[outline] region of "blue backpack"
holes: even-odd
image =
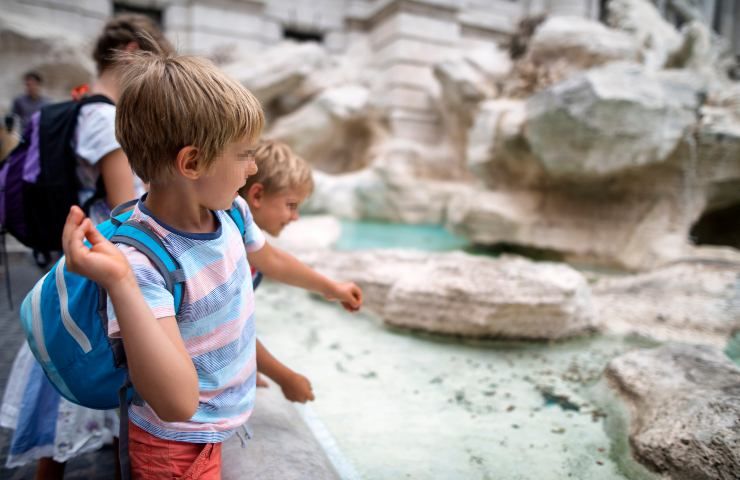
[[[20,312],[21,322],[31,349],[52,384],[63,397],[76,404],[95,409],[110,409],[122,407],[130,401],[133,393],[128,378],[122,341],[108,338],[106,302],[106,291],[90,279],[68,271],[63,256],[34,287],[23,301]],[[141,223],[129,220],[132,212],[119,213],[135,204],[135,199],[114,209],[109,220],[97,226],[103,236],[113,242],[129,245],[146,255],[157,268],[165,280],[167,288],[173,295],[176,315],[182,302],[184,275],[179,263],[166,249],[157,236],[147,227]],[[243,237],[245,233],[244,218],[235,203],[228,212]]]

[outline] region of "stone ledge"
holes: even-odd
[[[240,437],[234,435],[224,443],[222,453],[223,461],[222,480],[258,479],[263,480],[301,480],[310,478],[331,480],[340,479],[319,442],[294,406],[284,398],[280,389],[276,384],[270,381],[270,388],[257,388],[256,404],[254,413],[248,422],[248,426],[253,436],[242,449]]]

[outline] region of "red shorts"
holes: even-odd
[[[133,480],[159,480],[163,479],[202,480],[221,480],[221,443],[194,444],[161,439],[150,434],[129,421],[129,453],[131,469],[131,476]]]

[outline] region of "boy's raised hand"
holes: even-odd
[[[345,283],[334,282],[332,293],[326,296],[327,299],[332,301],[335,300],[339,301],[345,309],[350,312],[354,312],[359,310],[362,304],[362,291],[354,282],[343,282]]]
[[[73,205],[67,218],[63,231],[62,243],[65,255],[68,270],[87,277],[107,288],[122,280],[131,273],[130,265],[120,250],[114,245],[103,237],[79,207]],[[91,248],[84,244],[85,238],[90,242]]]

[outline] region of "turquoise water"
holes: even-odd
[[[341,221],[342,231],[341,236],[336,246],[337,250],[355,250],[393,248],[403,248],[430,251],[446,251],[463,249],[469,246],[469,242],[463,237],[453,234],[440,225],[411,225],[361,221]]]
[[[341,220],[341,236],[335,246],[336,250],[351,251],[373,249],[388,249],[392,248],[411,249],[426,251],[448,251],[461,250],[469,254],[494,257],[507,253],[524,256],[536,261],[561,261],[563,257],[555,252],[501,243],[494,246],[484,246],[472,244],[469,240],[462,236],[452,233],[441,225],[431,224],[419,224],[413,225],[366,221],[355,221]]]
[[[740,332],[736,332],[734,336],[730,338],[724,352],[737,364],[740,365]]]
[[[626,442],[614,442],[604,425],[613,415],[590,396],[608,360],[633,349],[650,345],[636,339],[613,337],[591,337],[556,343],[516,342],[465,342],[452,338],[414,334],[385,327],[379,319],[365,312],[351,315],[335,305],[317,300],[303,291],[270,282],[263,283],[258,293],[260,338],[275,356],[310,379],[317,399],[310,406],[332,436],[341,452],[363,480],[409,479],[474,480],[635,480],[655,477],[635,474],[628,470]]]
[[[438,336],[422,335],[386,327],[380,319],[366,311],[353,315],[296,289],[266,282],[256,296],[260,305],[260,338],[280,360],[310,378],[317,398],[311,405],[345,458],[362,479],[375,480],[412,478],[506,480],[640,480],[656,478],[632,459],[627,438],[625,414],[614,400],[614,393],[601,381],[603,369],[612,358],[636,349],[656,346],[651,342],[630,337],[595,336],[554,343],[501,341],[477,342]],[[486,255],[498,255],[508,250],[503,246],[483,251],[438,225],[412,225],[342,221],[342,233],[335,249],[349,251],[368,249],[399,248],[441,252],[459,250]],[[738,362],[740,358],[740,334],[726,352]],[[532,252],[515,252],[540,260]]]

